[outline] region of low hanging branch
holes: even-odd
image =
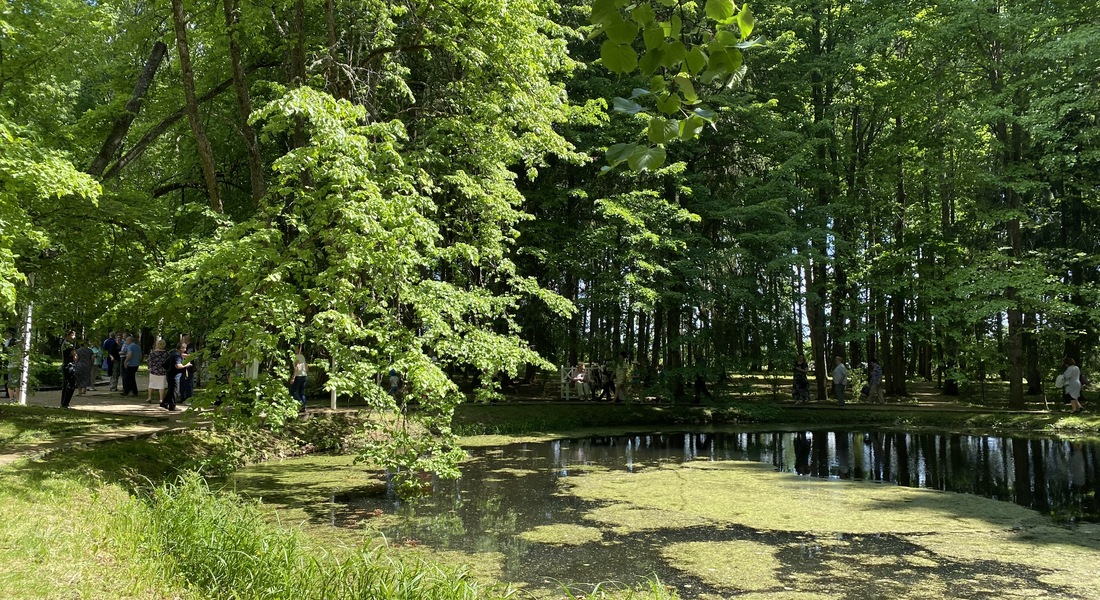
[[[125,106],[124,113],[119,116],[97,155],[86,170],[87,173],[96,177],[101,177],[110,160],[118,151],[141,107],[142,102],[154,78],[156,72],[162,63],[167,51],[167,46],[163,42],[157,41],[154,45],[146,62],[142,72],[136,83],[130,99]]]
[[[198,110],[198,103],[195,91],[194,79],[186,33],[186,23],[181,0],[172,0],[173,18],[185,97],[188,118],[197,144],[209,196],[211,209],[218,213],[224,212],[215,172],[212,149],[202,124]]]

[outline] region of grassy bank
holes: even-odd
[[[497,435],[570,434],[593,428],[639,429],[697,426],[775,425],[787,428],[815,428],[873,427],[905,429],[934,429],[958,432],[1019,432],[1054,435],[1100,436],[1100,419],[1088,412],[1077,415],[1055,412],[1015,412],[953,407],[941,409],[901,405],[881,406],[850,404],[843,408],[827,405],[796,406],[771,402],[744,402],[719,406],[583,403],[540,403],[468,404],[460,406],[455,415],[454,430],[461,435]]]
[[[517,593],[494,582],[477,580],[461,567],[442,566],[418,556],[382,548],[316,542],[297,527],[287,527],[272,521],[269,510],[227,493],[210,491],[204,477],[227,472],[243,464],[317,451],[351,451],[359,442],[354,415],[332,415],[302,421],[281,435],[252,431],[197,431],[62,450],[37,461],[21,461],[0,471],[0,565],[0,598],[88,598],[389,599],[492,599],[514,597]],[[648,590],[598,591],[585,597],[656,599],[675,597],[661,586]]]
[[[5,451],[14,447],[28,444],[49,443],[59,441],[77,436],[119,428],[140,423],[144,419],[119,415],[109,415],[91,412],[74,410],[64,411],[53,408],[0,404],[0,451]]]

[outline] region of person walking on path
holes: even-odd
[[[76,389],[77,377],[76,367],[77,353],[75,348],[69,348],[65,354],[62,369],[63,382],[60,407],[63,409],[69,409],[72,398]]]
[[[881,365],[874,356],[869,359],[870,370],[869,377],[869,402],[880,404],[885,404],[883,385],[883,371]]]
[[[148,360],[149,374],[149,382],[147,388],[147,403],[153,403],[152,394],[153,390],[157,390],[159,395],[159,402],[164,405],[165,397],[165,391],[167,387],[167,370],[170,358],[169,354],[165,349],[166,345],[164,339],[158,339],[155,344],[154,350],[149,354]]]
[[[181,334],[180,344],[184,349],[183,360],[188,365],[181,377],[180,384],[180,397],[178,402],[185,403],[193,396],[195,374],[196,368],[193,357],[196,351],[196,346],[192,343],[188,334]]]
[[[797,358],[794,367],[793,395],[796,404],[803,404],[809,402],[808,364],[804,354],[800,354]]]
[[[307,397],[305,392],[308,373],[308,364],[302,350],[302,346],[299,345],[296,352],[290,378],[290,395],[301,404],[300,413],[305,415],[306,411]]]
[[[123,352],[124,360],[123,383],[123,395],[132,395],[137,396],[139,393],[136,380],[136,374],[142,359],[142,352],[140,347],[132,336],[127,336]]]
[[[621,351],[616,365],[614,377],[615,395],[615,402],[620,403],[627,402],[631,380],[631,364],[625,351]]]
[[[835,366],[833,372],[833,381],[835,396],[839,406],[845,406],[845,391],[848,381],[847,369],[840,356],[835,358]]]
[[[76,349],[77,345],[76,330],[69,330],[61,342],[61,354],[63,362],[68,356],[69,350]]]
[[[105,368],[110,379],[110,385],[109,390],[112,392],[117,392],[120,375],[121,364],[120,355],[122,347],[121,343],[122,337],[120,333],[112,333],[103,341],[102,348],[105,354]]]
[[[83,396],[89,388],[94,391],[92,376],[92,372],[94,355],[86,340],[79,343],[75,351],[77,358],[75,366],[76,374],[76,381],[75,385],[77,390],[76,395]]]
[[[1072,358],[1066,357],[1064,361],[1065,370],[1062,375],[1064,389],[1064,393],[1069,396],[1073,414],[1082,412],[1085,409],[1081,403],[1081,371]]]
[[[100,370],[103,360],[103,352],[100,346],[90,339],[86,341],[93,354],[92,360],[91,381],[90,391],[97,391],[95,385],[99,378]]]
[[[185,371],[191,365],[185,359],[186,349],[186,345],[181,342],[177,347],[169,356],[167,363],[166,374],[167,389],[163,400],[161,401],[160,406],[170,411],[177,411],[177,402],[182,402],[180,395],[180,390],[181,380]]]

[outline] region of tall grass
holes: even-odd
[[[501,586],[481,584],[462,571],[454,570],[420,560],[391,558],[381,549],[349,550],[342,555],[310,545],[298,531],[285,529],[266,521],[258,507],[233,497],[212,493],[199,475],[189,474],[177,483],[163,486],[153,492],[147,515],[149,549],[158,563],[164,565],[167,577],[209,597],[245,600],[275,599],[390,600],[404,599],[451,600],[509,598],[513,593]]]

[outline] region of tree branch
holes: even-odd
[[[178,121],[186,115],[186,106],[181,108],[167,116],[147,131],[137,143],[132,147],[113,165],[107,170],[102,179],[106,180],[114,177],[134,160],[141,156],[148,147]],[[233,85],[233,79],[229,78],[197,98],[199,105],[216,97]],[[259,69],[279,65],[277,61],[269,59],[249,67],[246,71],[250,73]]]
[[[115,123],[97,155],[85,171],[96,177],[100,177],[111,159],[119,150],[123,141],[139,111],[143,100],[154,78],[156,72],[166,55],[167,45],[158,40],[153,47],[122,114],[116,119]]]

